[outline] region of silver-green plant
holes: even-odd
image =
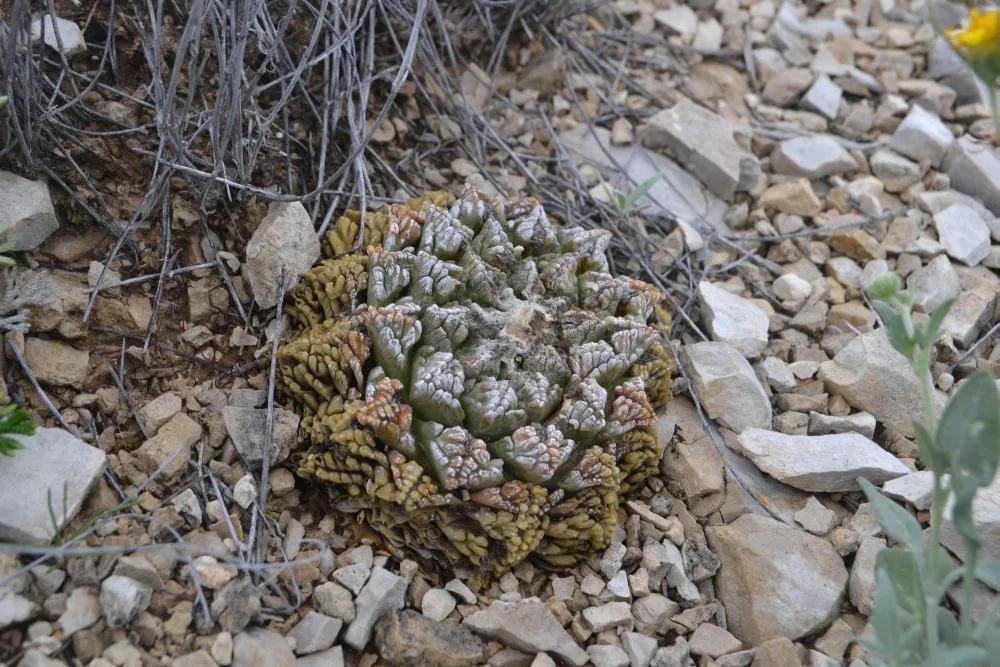
[[[905,357],[922,383],[923,420],[914,419],[919,454],[926,468],[933,473],[933,489],[929,528],[925,532],[913,514],[884,496],[864,478],[859,481],[886,535],[897,544],[880,552],[876,564],[876,598],[872,617],[873,635],[864,639],[881,660],[872,661],[874,665],[943,667],[965,665],[1000,665],[1000,600],[977,618],[973,610],[973,596],[977,580],[1000,591],[1000,560],[980,559],[982,536],[973,519],[973,501],[978,490],[992,482],[1000,459],[1000,403],[995,379],[986,371],[978,371],[961,383],[939,417],[931,372],[932,353],[952,301],[940,305],[922,325],[912,318],[913,298],[901,288],[900,278],[890,273],[877,279],[868,289],[893,347]],[[962,542],[964,562],[958,565],[941,545],[941,530],[946,513]],[[960,585],[959,605],[949,607],[947,594]]]

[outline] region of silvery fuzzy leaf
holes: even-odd
[[[584,308],[610,315],[615,315],[622,300],[630,294],[630,290],[627,279],[613,277],[609,274],[590,271],[579,276],[580,304]]]
[[[566,346],[571,349],[575,346],[606,339],[611,329],[608,322],[607,318],[597,316],[591,312],[572,308],[561,315],[561,327],[563,340]]]
[[[591,378],[582,380],[574,376],[578,384],[573,392],[565,396],[563,403],[557,418],[558,423],[562,425],[564,431],[575,435],[578,440],[591,438],[602,430],[606,424],[605,411],[608,397],[607,392],[597,381]]]
[[[423,232],[420,242],[419,249],[443,260],[450,260],[457,256],[462,247],[469,243],[473,237],[473,231],[450,214],[442,210],[431,208],[426,211]]]
[[[577,276],[577,259],[574,255],[562,254],[540,255],[536,260],[541,281],[545,288],[547,296],[559,296],[571,298],[575,303],[579,298],[579,290]]]
[[[414,440],[411,432],[413,409],[401,401],[403,386],[399,380],[391,378],[384,378],[378,382],[372,399],[356,413],[355,418],[361,425],[367,428],[379,439],[398,451],[411,458],[416,455]]]
[[[390,309],[367,307],[363,312],[369,335],[372,340],[374,353],[377,362],[384,370],[387,376],[405,380],[405,375],[408,368],[408,358],[410,352],[419,340],[421,335],[421,323],[412,317]]]
[[[425,309],[420,318],[423,334],[421,340],[423,344],[433,347],[437,351],[452,352],[465,341],[469,335],[469,310],[463,306],[454,305],[442,306],[432,304]]]
[[[627,369],[639,360],[648,348],[659,336],[658,332],[651,327],[640,326],[619,330],[611,335],[611,344],[617,354],[622,356],[625,363],[623,368]]]
[[[514,242],[524,247],[527,253],[534,255],[559,251],[559,243],[554,229],[543,208],[536,202],[534,206],[525,213],[514,218],[509,218],[509,224],[510,234]]]
[[[607,468],[601,458],[602,448],[594,446],[587,450],[576,465],[559,481],[559,487],[568,493],[576,493],[587,488],[598,486],[604,482]]]
[[[413,247],[421,238],[422,229],[416,213],[396,205],[388,206],[385,238],[381,244],[386,251],[398,251]]]
[[[586,271],[596,271],[606,273],[610,270],[606,253],[613,235],[608,230],[586,229],[579,227],[570,227],[559,231],[558,237],[564,251],[575,251],[579,257],[582,269]]]
[[[531,347],[523,353],[520,369],[527,371],[533,371],[541,373],[548,380],[550,384],[564,386],[568,383],[571,377],[571,371],[564,358],[564,354],[551,345],[545,344],[539,344]]]
[[[409,294],[416,303],[426,306],[432,303],[443,304],[455,298],[461,288],[462,270],[458,265],[441,260],[434,256],[421,250],[417,254],[414,260]]]
[[[490,450],[507,464],[518,478],[535,483],[543,483],[552,478],[573,452],[575,445],[574,441],[565,438],[559,429],[551,425],[544,427],[537,424],[517,428],[511,435],[493,443]]]
[[[598,341],[581,345],[571,349],[570,356],[570,368],[573,374],[585,379],[593,379],[603,385],[609,385],[631,365],[625,355],[617,353],[607,341]]]
[[[504,291],[508,289],[503,272],[491,266],[475,253],[466,253],[460,258],[460,263],[465,272],[465,277],[463,284],[465,295],[476,303],[492,307],[498,305]]]
[[[421,347],[415,355],[411,375],[409,402],[421,418],[436,421],[446,425],[460,425],[465,417],[459,399],[464,391],[465,376],[461,365],[450,352],[436,352],[430,347]]]
[[[496,211],[497,203],[495,199],[471,187],[467,186],[450,210],[451,215],[456,218],[464,225],[475,231],[479,230],[488,218],[497,219]]]
[[[462,398],[461,402],[466,414],[466,425],[476,436],[491,440],[507,435],[527,422],[527,416],[524,410],[519,407],[517,396],[512,383],[508,380],[501,380],[491,377],[485,377],[478,380]]]
[[[515,248],[512,244],[500,223],[496,219],[488,218],[472,241],[471,246],[473,250],[487,264],[501,270],[506,270],[512,267],[519,258],[519,247]]]
[[[525,411],[529,420],[537,422],[547,419],[558,406],[562,396],[562,390],[560,385],[551,383],[545,375],[537,371],[518,371],[512,375],[512,379],[518,399],[519,404]]]
[[[535,261],[531,259],[524,259],[517,263],[509,276],[508,281],[515,295],[523,299],[536,299],[542,297],[545,292]]]
[[[369,261],[369,274],[367,292],[367,299],[369,304],[377,306],[385,306],[395,302],[409,284],[411,275],[410,268],[413,256],[402,253],[382,251],[372,252]]]
[[[429,422],[419,422],[418,440],[441,486],[446,490],[461,488],[473,490],[496,486],[503,482],[503,460],[493,459],[484,441],[475,437],[465,429],[459,426],[445,428],[440,424]]]

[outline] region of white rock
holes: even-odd
[[[873,609],[876,584],[876,578],[875,567],[878,553],[887,546],[885,539],[873,537],[865,537],[858,548],[851,571],[849,588],[851,602],[862,614],[870,615]]]
[[[0,170],[0,228],[11,227],[3,239],[13,242],[15,252],[33,249],[42,244],[59,226],[47,185],[43,180],[34,181],[26,179],[9,172]]]
[[[805,505],[802,509],[795,513],[794,518],[806,531],[816,535],[824,535],[832,529],[836,520],[836,514],[831,510],[827,508],[813,496],[810,496]]]
[[[56,386],[80,388],[88,375],[90,368],[90,355],[88,350],[80,350],[62,341],[31,337],[27,337],[25,341],[24,354],[26,362],[39,381]]]
[[[587,653],[595,667],[630,667],[630,661],[629,657],[622,648],[611,644],[593,644],[587,647]]]
[[[985,222],[976,210],[961,204],[955,204],[935,214],[933,218],[939,241],[951,257],[972,267],[980,262],[988,255],[990,248],[990,231]]]
[[[821,74],[812,85],[802,98],[801,103],[802,108],[818,112],[833,121],[837,118],[844,91],[825,74]]]
[[[129,577],[118,575],[112,575],[102,582],[99,601],[107,624],[112,628],[124,627],[136,619],[148,606],[151,598],[152,588]]]
[[[989,323],[993,315],[998,296],[998,292],[995,283],[990,285],[974,285],[962,290],[942,323],[942,329],[951,336],[955,344],[959,347],[967,349],[979,336],[980,331]]]
[[[743,356],[728,344],[717,342],[703,342],[685,346],[680,353],[680,360],[689,376],[693,387],[709,416],[738,433],[749,427],[770,428],[772,419],[772,411],[769,399],[752,368]]]
[[[725,608],[730,631],[748,645],[757,645],[769,639],[783,636],[793,640],[821,631],[838,615],[848,578],[842,559],[827,540],[807,534],[770,518],[746,513],[728,525],[707,527],[706,532],[710,547],[721,559],[721,567],[715,579],[718,598]]]
[[[909,469],[893,455],[859,433],[843,433],[819,436],[797,436],[761,429],[752,428],[739,433],[738,440],[743,452],[758,468],[786,484],[806,491],[819,492],[844,492],[858,489],[857,477],[863,477],[878,485],[886,481],[909,473]]]
[[[85,586],[73,589],[66,602],[65,610],[56,623],[62,628],[65,637],[69,637],[77,631],[88,628],[98,621],[101,615],[101,607],[97,595],[91,588]]]
[[[11,435],[24,446],[11,457],[0,456],[0,540],[28,544],[48,544],[53,538],[78,512],[89,492],[105,470],[107,456],[101,449],[88,445],[78,438],[61,429],[38,427],[34,436]]]
[[[724,28],[716,19],[709,19],[699,23],[691,46],[696,50],[710,52],[719,50],[721,48],[724,35]]]
[[[594,632],[601,632],[621,627],[629,627],[634,621],[630,605],[626,602],[617,601],[584,609],[582,613],[583,618],[589,628]]]
[[[795,377],[787,363],[775,357],[767,357],[761,363],[761,368],[768,383],[775,391],[784,392],[791,392],[796,388],[797,384]]]
[[[919,104],[914,104],[906,117],[897,127],[890,139],[890,147],[897,152],[917,162],[926,160],[934,167],[938,167],[954,141],[954,136],[936,114],[926,110]]]
[[[776,173],[815,179],[856,170],[857,164],[847,151],[834,138],[824,135],[798,137],[782,141],[776,148],[771,157],[773,169]]]
[[[452,594],[443,589],[435,588],[431,588],[424,595],[421,601],[421,613],[434,621],[443,621],[455,608],[457,603]]]
[[[689,649],[691,653],[712,658],[717,658],[723,655],[737,651],[743,646],[742,642],[730,632],[711,623],[701,623],[690,638]]]
[[[930,508],[933,494],[933,471],[926,470],[912,473],[886,482],[882,487],[883,494],[892,498],[906,502],[912,505],[918,510],[926,510]]]
[[[789,273],[781,276],[773,282],[772,287],[775,296],[784,301],[798,301],[806,299],[810,296],[812,289],[811,284],[799,276],[793,273]]]
[[[314,597],[324,614],[338,618],[347,623],[353,622],[356,612],[353,597],[348,590],[335,582],[326,582],[316,587],[314,591]]]
[[[233,667],[257,667],[265,665],[269,667],[296,667],[296,662],[294,654],[290,646],[283,636],[265,628],[253,627],[235,636],[234,643]]]
[[[237,481],[233,488],[233,496],[236,503],[244,509],[248,509],[257,497],[257,489],[254,479],[251,475],[247,474]]]
[[[642,133],[643,142],[648,148],[657,149],[667,147],[676,155],[680,163],[684,165],[713,192],[723,199],[731,199],[741,183],[745,183],[756,170],[756,158],[741,148],[734,138],[734,127],[730,121],[683,97],[680,102],[668,109],[664,109],[649,119]]]
[[[225,406],[222,411],[223,421],[236,449],[246,463],[252,467],[259,467],[265,459],[272,466],[288,456],[290,447],[295,438],[300,418],[295,412],[281,408],[274,408],[273,428],[269,456],[265,456],[263,451],[266,442],[267,410],[263,409],[229,406]]]
[[[856,337],[837,353],[833,360],[820,364],[820,377],[824,380],[827,390],[840,395],[855,408],[869,412],[879,420],[908,437],[914,436],[913,423],[914,416],[922,414],[921,389],[919,380],[913,372],[905,358],[893,349],[884,332],[880,329]],[[939,397],[938,404],[943,404],[943,400]]]
[[[907,276],[906,285],[914,300],[914,310],[930,314],[946,301],[958,297],[961,289],[961,280],[946,256],[942,254],[937,256],[926,265],[913,271]]]
[[[874,437],[876,422],[874,416],[866,412],[860,412],[844,416],[824,415],[810,410],[808,430],[809,435],[822,435],[853,432],[870,439]]]
[[[303,618],[287,635],[295,639],[295,654],[300,655],[313,654],[330,648],[336,640],[342,626],[342,620],[312,611],[309,611]]]
[[[565,630],[546,605],[537,598],[528,598],[517,602],[498,600],[489,606],[466,617],[462,624],[478,634],[491,639],[496,639],[512,648],[529,653],[545,652],[559,658],[567,664],[581,667],[588,662],[588,655]],[[628,603],[610,603],[623,605],[628,609]]]
[[[298,280],[320,257],[320,241],[308,213],[300,202],[291,202],[273,202],[269,204],[268,212],[252,236],[246,247],[246,259],[245,276],[249,282],[256,302],[262,309],[276,306],[278,294],[278,281],[284,271],[288,292]]]
[[[921,173],[919,165],[912,161],[890,150],[882,149],[875,152],[869,160],[870,166],[874,175],[883,183],[886,191],[894,193],[903,191],[920,180]]]
[[[637,632],[627,632],[622,635],[622,645],[630,660],[630,667],[649,667],[654,654],[658,647],[658,643],[656,639]]]
[[[376,567],[356,600],[356,615],[343,636],[344,643],[356,650],[361,650],[369,641],[374,623],[389,611],[403,608],[405,601],[405,593],[408,585],[406,581],[381,567]]]
[[[46,13],[43,18],[34,20],[31,25],[32,40],[43,39],[44,44],[68,57],[74,56],[87,50],[83,33],[76,23],[56,16],[54,24],[50,14]]]
[[[750,301],[703,280],[698,287],[698,297],[703,316],[713,339],[730,345],[747,358],[756,358],[767,347],[769,319],[765,311]]]
[[[143,421],[150,433],[154,433],[182,409],[182,399],[172,392],[167,392],[148,402],[138,410],[138,415]]]
[[[979,142],[968,134],[961,137],[951,145],[942,165],[942,169],[948,174],[953,188],[980,200],[996,215],[1000,215],[1000,161],[994,148],[988,142]]]
[[[673,8],[657,11],[653,16],[654,20],[659,24],[680,35],[693,35],[697,29],[698,21],[698,17],[692,9],[686,5],[679,5]]]

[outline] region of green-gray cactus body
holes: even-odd
[[[476,565],[485,579],[497,576],[530,555],[551,566],[569,566],[606,545],[615,526],[620,499],[655,470],[661,449],[654,426],[654,408],[668,400],[671,366],[664,347],[664,315],[659,292],[643,282],[610,275],[606,254],[609,232],[553,225],[536,200],[502,201],[468,189],[456,202],[439,193],[366,217],[367,254],[352,254],[361,226],[357,215],[341,217],[328,239],[328,258],[308,273],[293,295],[291,311],[303,330],[279,352],[284,386],[302,407],[306,434],[296,458],[302,475],[328,482],[340,508],[355,513],[394,551],[454,566]]]

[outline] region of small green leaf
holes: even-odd
[[[901,657],[902,649],[902,637],[900,632],[901,620],[901,610],[899,606],[894,587],[888,573],[880,569],[876,569],[876,594],[875,603],[871,619],[874,638],[866,640],[874,649],[890,662]]]
[[[643,197],[647,195],[657,182],[662,178],[662,174],[658,173],[645,180],[629,193],[626,199],[626,208],[630,208]]]
[[[902,281],[895,273],[887,273],[880,276],[869,285],[868,292],[869,296],[874,300],[887,302],[902,289]]]
[[[885,497],[866,479],[859,477],[858,482],[868,499],[872,504],[875,513],[884,532],[895,541],[905,546],[914,552],[921,552],[923,545],[922,531],[920,525],[912,515],[899,505]]]
[[[921,333],[919,342],[926,348],[933,346],[941,335],[940,327],[955,301],[954,299],[948,299],[939,306],[931,315],[926,326]]]
[[[915,352],[915,342],[906,331],[902,317],[894,307],[888,303],[881,301],[876,301],[872,304],[880,316],[885,327],[890,342],[894,348],[908,360],[912,360]]]
[[[905,610],[916,617],[922,617],[924,613],[925,597],[922,578],[919,565],[913,553],[898,547],[882,550],[877,556],[877,567],[888,575],[892,583],[899,605]]]
[[[968,665],[983,665],[989,656],[985,650],[979,647],[973,646],[968,646],[946,647],[941,646],[935,653],[928,658],[926,665],[936,667],[962,667]]]

